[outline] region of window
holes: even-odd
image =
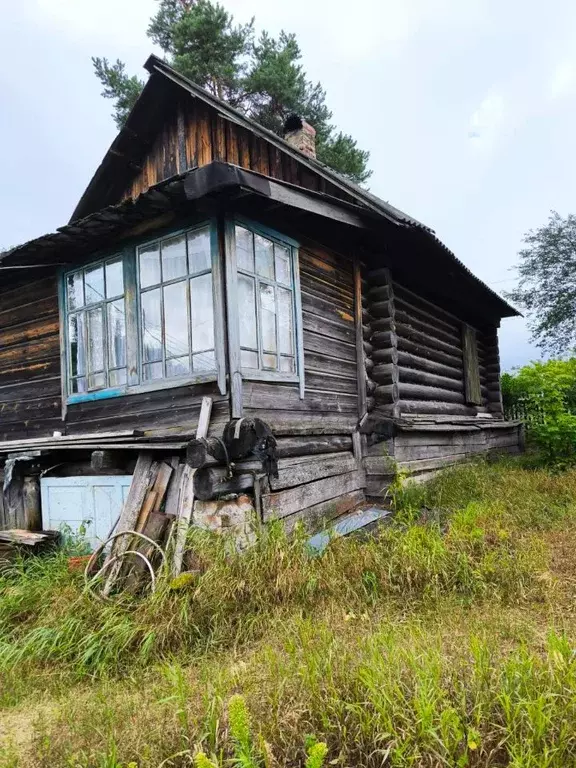
[[[144,381],[216,371],[211,246],[210,227],[204,227],[145,245],[138,249],[140,300],[140,330],[142,341],[142,377]]]
[[[66,391],[68,402],[105,397],[163,386],[172,386],[217,379],[221,390],[225,392],[223,321],[214,306],[223,306],[218,299],[221,290],[214,224],[205,224],[128,248],[120,254],[65,274],[61,299],[67,374]]]
[[[66,297],[68,316],[68,366],[70,393],[83,393],[126,384],[127,375],[126,362],[126,332],[123,263],[120,256],[66,275]]]
[[[236,260],[239,328],[240,364],[243,374],[249,378],[254,371],[273,374],[270,378],[294,378],[298,373],[297,338],[295,281],[296,283],[295,261],[296,249],[290,244],[254,231],[237,223],[234,228]]]

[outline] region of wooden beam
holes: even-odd
[[[362,300],[362,287],[361,264],[357,256],[354,256],[354,307],[356,350],[357,385],[358,403],[358,416],[360,421],[364,417],[367,411],[366,374],[365,357],[363,343]]]

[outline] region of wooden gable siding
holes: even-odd
[[[301,284],[305,370],[305,398],[300,398],[298,385],[245,381],[243,385],[243,398],[244,414],[258,416],[271,424],[273,428],[282,431],[287,423],[299,424],[303,430],[313,422],[318,426],[311,428],[314,433],[324,419],[328,430],[337,433],[351,432],[357,420],[357,380],[354,311],[354,283],[352,262],[320,246],[302,245],[299,251],[300,279]]]
[[[61,428],[61,401],[59,321],[56,276],[51,276],[30,281],[30,276],[23,276],[0,290],[0,440],[9,440],[49,434]]]
[[[167,110],[164,123],[146,156],[141,162],[141,167],[124,192],[121,199],[134,198],[155,184],[177,173],[216,161],[226,162],[315,191],[325,192],[333,196],[352,201],[351,197],[300,163],[296,159],[245,128],[222,117],[216,110],[197,99],[185,98]]]

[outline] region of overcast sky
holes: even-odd
[[[576,172],[576,3],[572,0],[357,0],[353,4],[329,0],[226,0],[225,5],[242,22],[255,15],[257,28],[276,34],[282,29],[297,33],[309,77],[324,84],[336,124],[371,152],[372,191],[428,225],[480,277],[498,291],[514,287],[512,267],[524,233],[545,223],[551,208],[563,214],[576,212],[575,188]],[[144,31],[157,3],[151,0],[0,0],[0,203],[0,246],[11,246],[57,228],[67,220],[115,134],[110,103],[100,97],[100,86],[92,72],[91,54],[123,59],[131,72],[145,75],[142,65],[153,48]],[[523,319],[503,320],[501,332],[502,362],[506,369],[540,356],[530,344]]]

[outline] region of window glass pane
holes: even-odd
[[[206,352],[203,352],[199,354],[193,355],[193,369],[194,373],[211,372],[216,370],[216,363],[214,351],[210,351]]]
[[[142,294],[141,299],[142,322],[143,344],[143,358],[144,362],[158,361],[162,359],[161,305],[160,296],[160,289],[156,289]]]
[[[187,355],[189,351],[186,280],[164,287],[164,323],[166,356],[173,357]]]
[[[83,376],[82,378],[74,379],[71,384],[71,389],[72,393],[83,393],[87,391],[87,381]]]
[[[142,369],[143,371],[143,380],[146,381],[161,379],[163,378],[163,366],[161,362],[154,362],[156,363],[147,364],[143,365]]]
[[[78,272],[68,276],[66,281],[67,283],[68,307],[70,309],[75,309],[84,305],[83,277],[81,272]]]
[[[125,385],[127,381],[127,372],[126,368],[122,368],[115,370],[111,370],[109,373],[109,386],[118,386]]]
[[[259,235],[254,235],[255,245],[255,254],[256,272],[262,276],[272,280],[274,279],[274,266],[273,243]]]
[[[104,370],[104,336],[103,313],[102,306],[88,311],[88,370],[94,373]],[[89,386],[104,386],[93,384],[89,381]]]
[[[263,354],[262,359],[263,357],[263,367],[266,369],[276,370],[277,366],[277,360],[276,355],[268,354]]]
[[[263,350],[267,352],[271,351],[276,352],[276,320],[275,291],[274,287],[263,284],[259,284],[260,295],[261,317],[262,345]]]
[[[123,265],[120,259],[106,264],[106,296],[110,298],[124,294],[123,273]]]
[[[253,236],[251,232],[240,226],[235,226],[236,251],[237,265],[239,269],[254,272]]]
[[[256,313],[254,279],[240,274],[238,276],[238,291],[239,321],[240,325],[239,332],[241,346],[248,347],[257,348]]]
[[[295,371],[294,358],[286,357],[280,357],[280,371],[288,373],[294,373]]]
[[[292,296],[291,292],[282,288],[278,288],[278,306],[279,338],[279,352],[291,355],[294,353],[293,344],[293,319]]]
[[[214,327],[212,281],[212,274],[207,274],[190,280],[191,321],[192,327],[192,351],[198,351],[214,348]]]
[[[244,368],[259,369],[258,353],[254,351],[247,350],[241,349],[241,366]]]
[[[140,249],[139,252],[140,286],[145,287],[160,283],[160,269],[159,246],[157,243]]]
[[[85,375],[86,370],[86,360],[85,337],[84,327],[85,319],[84,313],[80,313],[69,317],[69,344],[71,368],[72,377]]]
[[[118,368],[126,365],[126,341],[125,318],[125,308],[124,299],[120,299],[116,301],[108,303],[107,307],[108,317],[108,354],[109,366],[113,368]]]
[[[188,374],[190,371],[190,361],[189,356],[184,356],[186,357],[173,358],[166,361],[166,377],[172,377],[179,376]]]
[[[203,229],[188,233],[189,274],[191,274],[211,268],[210,229]]]
[[[291,285],[290,253],[288,249],[275,243],[274,247],[276,274],[276,281],[287,285]]]
[[[106,386],[106,376],[104,372],[99,372],[101,373],[89,374],[88,379],[88,390],[101,389]]]
[[[183,276],[187,273],[186,252],[186,238],[184,234],[180,236],[163,241],[161,246],[162,270],[162,280],[165,282]]]
[[[101,301],[105,298],[104,285],[104,269],[102,265],[94,268],[85,270],[85,296],[86,304],[96,303]]]

